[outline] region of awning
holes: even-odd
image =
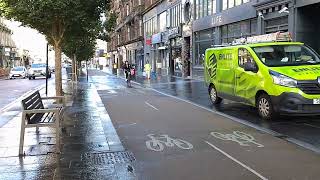
[[[166,46],[162,46],[157,49],[162,50],[167,49],[167,47]]]

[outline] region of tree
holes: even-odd
[[[22,25],[33,28],[45,35],[49,43],[53,45],[55,51],[56,89],[56,95],[62,95],[62,85],[61,62],[62,44],[65,42],[66,34],[74,23],[86,24],[87,20],[92,19],[100,20],[101,13],[105,12],[106,8],[109,7],[108,0],[44,0],[0,0],[0,6],[1,14],[10,19],[13,19],[22,23]]]

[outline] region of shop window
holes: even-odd
[[[206,49],[211,48],[214,44],[214,32],[211,28],[210,30],[205,30],[198,32],[195,33],[195,63],[194,61],[195,66],[201,66],[203,65],[205,53]]]

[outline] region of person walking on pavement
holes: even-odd
[[[125,63],[122,68],[123,68],[123,69],[125,73],[127,84],[128,87],[131,87],[131,66],[128,61],[125,61]]]
[[[151,70],[151,66],[148,61],[147,61],[144,67],[145,72],[148,80],[149,79],[150,79]]]

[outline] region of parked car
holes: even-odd
[[[20,66],[12,68],[9,75],[9,79],[22,78],[26,78],[27,76],[27,72],[26,68],[22,66]]]
[[[29,70],[28,74],[29,80],[34,79],[36,78],[34,77],[46,77],[46,64],[32,64]],[[51,78],[51,72],[50,69],[47,77],[50,78]]]

